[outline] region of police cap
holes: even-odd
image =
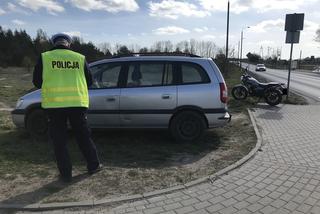
[[[51,37],[51,41],[54,45],[57,41],[61,40],[65,40],[70,44],[72,42],[72,38],[68,35],[63,33],[59,33],[54,35]]]

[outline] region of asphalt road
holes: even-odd
[[[297,70],[292,70],[291,73],[290,90],[298,93],[304,96],[311,102],[320,102],[320,73],[304,72]],[[248,69],[258,75],[266,79],[287,84],[288,74],[288,70],[284,70],[274,69],[267,68],[267,71],[263,72],[256,72],[255,69],[255,65],[250,65],[250,63]],[[243,63],[243,68],[247,67],[248,64]]]

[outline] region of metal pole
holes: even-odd
[[[289,64],[288,80],[287,85],[287,95],[286,99],[288,100],[289,96],[289,91],[290,81],[291,69],[292,57],[293,47],[293,43],[291,43],[290,57]]]
[[[238,42],[238,61],[240,64],[240,39]]]
[[[302,50],[300,50],[300,54],[299,65],[299,69],[301,69],[301,62],[302,54]]]
[[[226,56],[225,63],[225,74],[228,70],[228,48],[229,32],[229,15],[230,3],[228,0],[227,13],[227,28],[226,43],[226,54],[225,58]]]
[[[242,53],[243,39],[243,29],[241,32],[241,39],[240,52],[240,69],[242,69]]]

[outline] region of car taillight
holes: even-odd
[[[227,103],[228,97],[227,88],[225,83],[219,83],[220,87],[220,99],[222,103]]]

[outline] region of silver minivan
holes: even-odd
[[[227,109],[227,88],[222,75],[215,63],[211,59],[192,56],[152,56],[134,55],[127,57],[119,57],[97,61],[90,64],[93,80],[93,84],[89,89],[90,105],[88,111],[88,122],[91,128],[140,128],[144,129],[155,128],[169,128],[174,138],[179,141],[193,141],[199,138],[205,129],[223,126],[232,119]],[[21,97],[18,101],[16,107],[12,112],[13,121],[17,127],[24,127],[34,136],[44,135],[47,131],[47,121],[46,112],[41,107],[41,90],[36,90]]]

